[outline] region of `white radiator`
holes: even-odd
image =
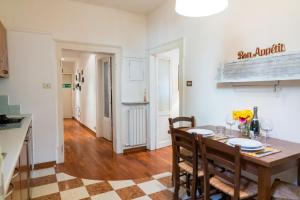
[[[146,145],[147,131],[147,108],[143,106],[139,107],[133,107],[129,108],[128,113],[128,143],[125,145],[130,147],[137,146]]]

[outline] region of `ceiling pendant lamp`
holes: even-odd
[[[179,14],[188,17],[203,17],[208,16],[219,13],[225,10],[228,6],[228,0],[176,0],[176,2],[175,11]]]

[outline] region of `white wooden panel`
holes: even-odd
[[[144,79],[144,61],[142,60],[130,60],[129,63],[129,72],[130,80],[133,81],[143,81]]]
[[[300,53],[298,52],[291,53],[275,56],[245,60],[236,62],[226,63],[223,68],[219,70],[219,78],[218,82],[243,82],[262,81],[285,80],[296,80],[300,79]]]

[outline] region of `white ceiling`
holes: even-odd
[[[161,5],[165,0],[74,0],[72,1],[76,1],[90,4],[119,9],[142,14],[147,14],[151,12]]]

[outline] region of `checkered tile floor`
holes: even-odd
[[[109,181],[82,179],[63,173],[56,173],[55,168],[46,168],[48,169],[37,170],[32,172],[32,198],[35,200],[77,200],[84,199],[107,200],[129,200],[133,199],[138,200],[169,200],[173,199],[173,189],[171,183],[171,173],[167,172],[155,175],[151,177],[131,180]],[[180,193],[184,196],[184,192]]]

